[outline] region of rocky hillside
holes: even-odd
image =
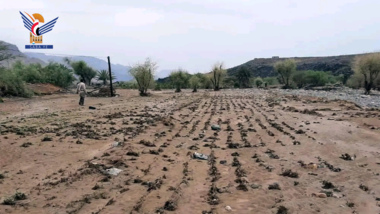
[[[3,46],[4,46],[8,49],[6,50],[0,51],[0,55],[9,55],[13,56],[13,58],[6,60],[0,61],[0,66],[7,67],[13,66],[12,65],[13,63],[19,60],[25,63],[25,64],[38,63],[42,64],[42,65],[46,64],[45,62],[39,59],[33,57],[29,57],[20,51],[17,46],[3,41],[0,41],[0,45]]]
[[[50,61],[64,64],[64,56],[59,56],[48,54],[43,53],[27,52],[21,52],[16,45],[1,41],[0,40],[0,45],[6,46],[8,50],[2,51],[0,49],[0,55],[12,55],[13,57],[12,59],[0,61],[0,66],[7,67],[11,67],[13,63],[19,60],[26,64],[37,63],[44,65],[48,64]],[[96,70],[104,70],[102,69],[108,70],[108,63],[104,58],[104,60],[89,56],[72,56],[68,57],[75,61],[83,60],[90,66]],[[128,72],[131,67],[118,64],[111,64],[112,71],[116,76],[116,81],[127,81],[133,79]]]
[[[296,57],[292,58],[297,61],[297,70],[308,70],[327,71],[331,71],[334,75],[345,74],[352,74],[353,72],[351,68],[351,65],[356,55],[343,55],[339,56],[319,57]],[[274,57],[272,58],[257,58],[253,60],[247,62],[241,65],[233,67],[227,70],[229,75],[234,75],[238,72],[241,67],[245,67],[252,72],[255,77],[268,77],[277,75],[273,67],[276,62],[285,60],[290,58],[282,58]]]

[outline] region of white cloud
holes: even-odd
[[[22,3],[19,1],[8,1],[4,2],[0,2],[1,5],[0,10],[0,11],[7,10],[16,10],[33,9],[42,9],[45,7],[44,3],[43,3],[39,1],[23,1]]]
[[[127,8],[124,12],[120,12],[114,15],[114,23],[118,26],[129,27],[142,26],[144,25],[153,24],[159,20],[162,16],[160,13],[155,12],[155,11],[142,8]]]

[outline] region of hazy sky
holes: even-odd
[[[380,0],[207,0],[130,0],[110,1],[98,0],[94,1],[86,0],[33,1],[29,0],[0,0],[0,39],[17,45],[21,51],[25,51],[25,46],[29,41],[29,34],[23,25],[19,11],[42,14],[47,22],[58,16],[58,22],[52,31],[44,35],[44,44],[54,44],[54,50],[36,50],[35,52],[76,55],[87,55],[105,58],[110,55],[112,63],[128,65],[144,61],[145,57],[150,57],[159,63],[159,69],[173,69],[181,67],[193,73],[208,71],[215,62],[223,61],[227,67],[236,66],[254,58],[277,56],[283,57],[300,56],[319,56],[360,53],[380,50]]]

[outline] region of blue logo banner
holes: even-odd
[[[53,49],[53,45],[25,45],[25,49]]]

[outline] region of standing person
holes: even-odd
[[[80,98],[79,105],[83,106],[84,105],[84,101],[86,94],[86,87],[83,79],[81,78],[80,82],[77,86],[77,95],[79,92]]]

